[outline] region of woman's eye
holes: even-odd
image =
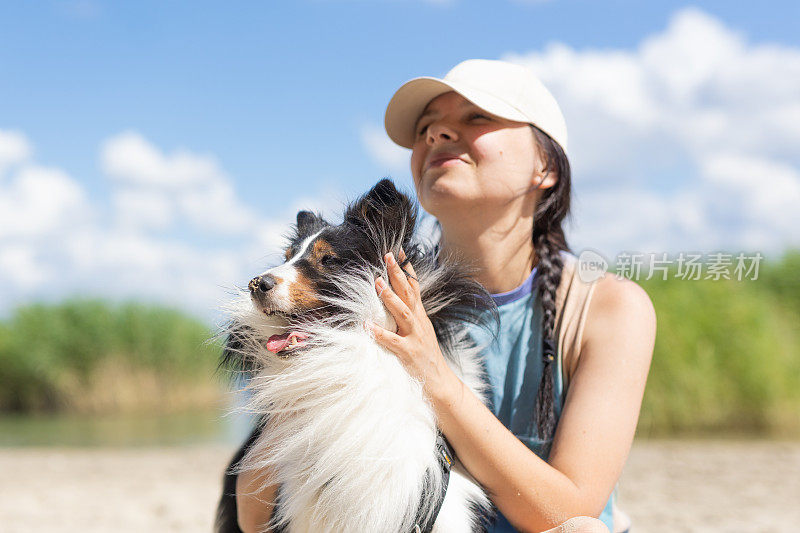
[[[489,117],[483,114],[477,113],[472,113],[469,117],[470,120],[480,119],[484,119],[489,120]]]
[[[418,136],[419,136],[423,135],[426,131],[428,127],[427,124],[420,129],[418,131]]]

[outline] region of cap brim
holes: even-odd
[[[518,109],[486,92],[473,88],[461,83],[430,77],[420,77],[408,81],[398,89],[388,104],[385,115],[385,128],[388,135],[396,144],[406,148],[412,148],[415,137],[415,124],[429,102],[438,96],[447,92],[454,91],[485,111],[493,115],[510,120],[522,122],[528,122],[527,117]]]

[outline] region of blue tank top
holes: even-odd
[[[495,415],[516,437],[541,458],[546,461],[549,455],[551,441],[540,438],[535,424],[534,409],[543,371],[541,334],[542,312],[537,293],[538,280],[535,267],[523,284],[509,292],[492,295],[498,309],[500,321],[496,337],[488,330],[475,326],[470,326],[470,335],[483,349],[485,369],[490,387],[489,399],[491,408]],[[560,416],[566,392],[563,385],[560,353],[554,367],[554,405],[557,421]],[[499,511],[496,520],[487,530],[492,533],[505,533],[517,531]],[[613,493],[599,518],[613,533],[612,508],[614,497]]]

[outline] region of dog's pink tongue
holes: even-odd
[[[267,342],[267,348],[270,352],[277,353],[285,347],[288,343],[289,337],[289,333],[281,335],[274,335],[269,338]]]
[[[291,332],[280,335],[274,335],[269,338],[266,346],[268,350],[274,353],[277,353],[287,348],[291,344],[292,339],[296,339],[297,343],[295,346],[300,345],[307,337],[305,334],[296,332]]]

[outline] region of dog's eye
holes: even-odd
[[[335,266],[338,262],[338,258],[332,255],[326,254],[320,260],[320,264],[324,267],[329,268]]]

